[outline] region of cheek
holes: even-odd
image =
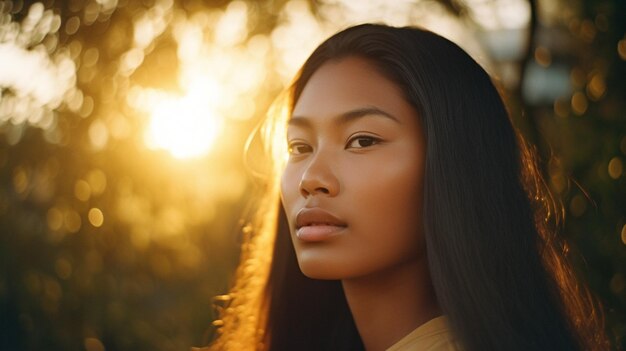
[[[356,203],[366,205],[368,204],[381,211],[403,214],[408,212],[413,213],[422,201],[421,197],[423,184],[423,172],[420,160],[413,158],[400,159],[396,157],[392,162],[374,162],[364,165],[357,171],[352,171],[351,180],[346,182],[346,186],[350,188]]]
[[[280,195],[285,211],[289,218],[291,218],[292,208],[294,205],[294,203],[299,196],[300,173],[295,167],[288,165],[284,170],[281,176]]]
[[[378,163],[379,167],[372,167],[360,174],[367,174],[367,177],[359,178],[350,183],[355,201],[354,204],[359,214],[358,230],[364,235],[368,245],[374,245],[382,248],[378,252],[382,252],[385,247],[391,252],[397,251],[401,254],[406,251],[401,248],[409,248],[414,251],[417,244],[421,239],[422,233],[422,222],[421,218],[423,177],[421,163],[417,160],[412,159],[400,160],[396,157],[395,162]]]

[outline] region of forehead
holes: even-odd
[[[396,117],[402,122],[415,122],[417,113],[408,101],[400,87],[385,76],[368,60],[357,57],[348,57],[335,61],[330,61],[324,64],[311,76],[294,107],[293,116],[304,116],[317,119],[339,115],[345,112],[366,106],[375,107]]]

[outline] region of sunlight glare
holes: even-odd
[[[179,98],[171,97],[158,101],[152,110],[150,124],[146,133],[146,142],[149,147],[155,149],[165,149],[175,157],[180,159],[201,157],[209,152],[215,140],[222,128],[222,120],[211,109],[207,101],[214,100],[218,96],[216,87],[204,81],[204,84],[195,82],[187,95]]]

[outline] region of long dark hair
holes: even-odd
[[[556,235],[548,220],[550,209],[549,194],[539,174],[530,149],[513,126],[502,100],[487,73],[456,44],[427,30],[411,27],[398,28],[375,24],[363,24],[346,29],[330,37],[315,50],[303,66],[283,103],[288,115],[313,73],[326,62],[352,56],[366,59],[404,91],[406,100],[418,111],[427,141],[423,207],[424,229],[429,267],[437,298],[443,313],[448,316],[451,328],[465,350],[607,350],[610,346],[604,333],[601,309],[586,287],[578,281],[566,257],[566,246]],[[254,324],[253,341],[247,343],[248,348],[270,350],[361,350],[363,346],[346,301],[340,282],[309,279],[299,271],[285,215],[279,203],[271,211],[273,238],[265,243],[273,242],[273,259],[267,261],[270,270],[259,269],[258,294],[251,298],[242,282],[234,290],[230,310],[222,315],[223,332],[215,347],[233,346],[237,329],[242,329],[247,320]],[[246,246],[241,267],[259,264],[264,245],[257,243]],[[239,282],[249,279],[255,274],[239,270]],[[246,306],[255,310],[246,318],[233,316],[245,310]],[[268,133],[280,131],[275,125],[286,122],[279,117]],[[251,229],[250,242],[254,243],[255,235]],[[245,296],[257,302],[246,304]]]

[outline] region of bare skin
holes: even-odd
[[[307,83],[294,108],[287,133],[290,155],[281,180],[281,197],[288,219],[300,270],[311,279],[340,279],[358,329],[367,351],[383,351],[420,325],[441,314],[432,286],[427,264],[421,214],[426,143],[416,110],[404,99],[401,89],[377,71],[371,63],[361,58],[349,57],[336,61],[328,62],[318,69]],[[296,220],[302,209],[323,211],[326,215],[316,219]]]
[[[385,350],[415,329],[430,320],[442,314],[436,300],[432,286],[423,282],[431,280],[425,263],[417,260],[401,266],[395,267],[388,272],[382,272],[374,276],[357,279],[344,279],[342,282],[347,299],[356,324],[367,351]]]

